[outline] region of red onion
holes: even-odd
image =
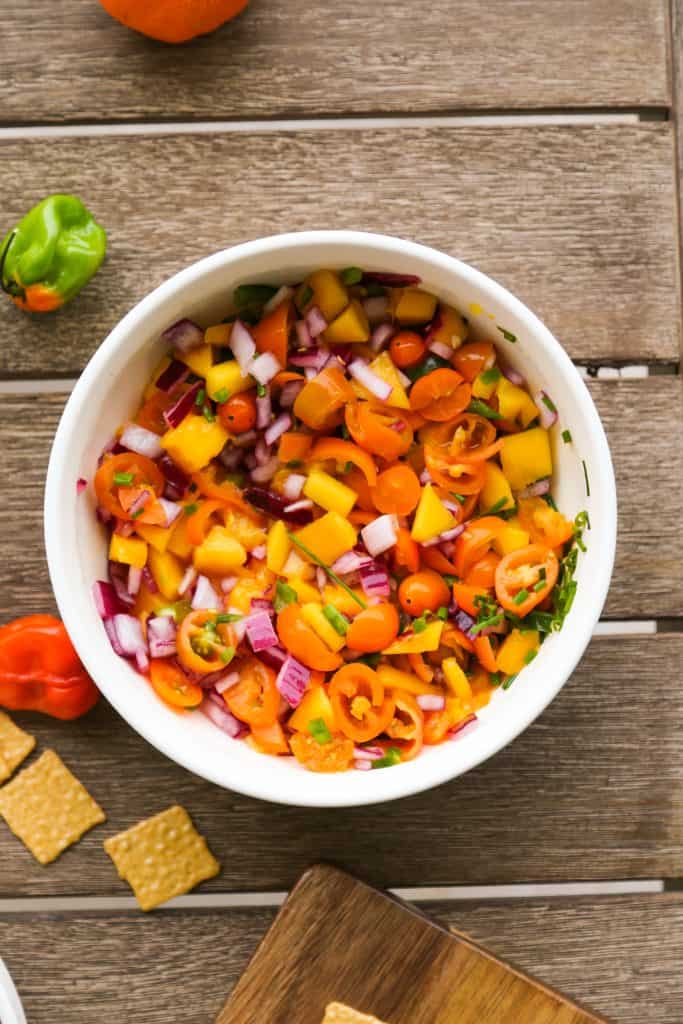
[[[524,488],[519,494],[519,498],[527,498],[541,496],[550,493],[550,478],[543,478]]]
[[[279,644],[278,637],[273,628],[270,616],[267,611],[263,610],[250,615],[245,620],[246,634],[253,651],[256,653]]]
[[[436,334],[443,325],[443,313],[441,305],[438,304],[433,318],[431,322],[428,326],[425,335],[425,342],[429,348],[431,342],[435,340]],[[450,354],[445,358],[450,358]]]
[[[147,653],[143,649],[138,649],[135,654],[136,666],[141,673],[146,673],[149,671],[150,663]]]
[[[81,494],[87,487],[87,480],[83,478],[78,478],[76,485],[76,489],[77,495]]]
[[[103,620],[103,624],[114,653],[122,657],[124,656],[124,652],[119,642],[118,637],[113,618],[108,618]]]
[[[123,520],[116,518],[114,526],[114,533],[121,536],[126,537],[131,536],[135,529],[135,521]]]
[[[140,588],[142,577],[142,569],[132,566],[129,566],[127,588],[130,595],[134,596],[138,594]]]
[[[272,456],[264,463],[258,466],[251,471],[251,478],[256,484],[266,483],[270,481],[277,471],[279,467],[279,462],[277,456]]]
[[[306,477],[302,474],[292,473],[286,480],[282,488],[284,496],[292,502],[297,500],[301,494],[304,485],[306,481]]]
[[[445,343],[440,341],[433,341],[428,346],[429,351],[442,358],[445,360],[450,361],[453,354],[453,349]]]
[[[173,324],[161,333],[161,338],[175,348],[184,353],[198,347],[204,343],[204,331],[195,323],[188,319],[181,319]]]
[[[386,514],[377,518],[361,529],[361,536],[364,544],[370,555],[374,557],[382,553],[395,545],[397,537],[395,516]]]
[[[436,537],[421,543],[420,546],[424,548],[428,548],[447,542],[455,540],[465,529],[466,524],[462,523],[444,532]]]
[[[419,706],[422,710],[429,711],[437,711],[442,710],[445,706],[445,697],[443,696],[427,694],[419,694],[416,699]]]
[[[189,478],[167,453],[164,453],[157,464],[165,478],[172,486],[182,493],[186,490],[190,482]]]
[[[134,656],[138,650],[145,650],[145,642],[143,636],[140,620],[133,616],[125,613],[115,615],[112,620],[116,633],[120,647],[125,655]]]
[[[419,477],[419,480],[421,484],[425,485],[431,482],[431,476],[428,470],[425,467]]]
[[[182,362],[173,358],[169,365],[156,380],[156,387],[161,391],[167,394],[171,393],[185,381],[189,375],[189,367]]]
[[[389,298],[385,295],[368,297],[363,300],[362,304],[370,324],[376,325],[389,315]]]
[[[110,618],[116,614],[124,611],[124,606],[118,597],[115,588],[111,583],[104,581],[96,581],[92,587],[92,594],[98,614],[104,619]]]
[[[284,433],[290,429],[292,425],[292,417],[287,413],[283,413],[273,421],[265,432],[264,436],[264,440],[267,445],[273,445],[280,437]]]
[[[384,750],[378,746],[368,746],[364,747],[360,746],[355,746],[353,752],[355,758],[370,761],[378,760],[385,756]]]
[[[357,358],[350,363],[348,367],[349,374],[361,384],[376,397],[382,401],[386,401],[391,396],[392,386],[385,381],[374,372],[364,360]]]
[[[159,503],[162,507],[166,518],[166,522],[165,527],[168,528],[174,523],[182,511],[182,506],[174,502],[168,500],[162,497],[158,499]]]
[[[229,576],[223,578],[220,582],[220,586],[222,593],[227,595],[234,589],[238,582],[238,577],[234,576]]]
[[[306,381],[310,381],[314,379],[317,375],[319,371],[310,367],[306,367],[304,370],[304,377]]]
[[[266,394],[256,397],[256,425],[258,429],[263,429],[267,428],[271,421],[272,417],[272,408],[270,391],[266,391]]]
[[[153,498],[152,492],[144,488],[129,507],[128,512],[134,519],[137,518],[138,513],[142,512],[146,506]]]
[[[245,619],[240,610],[228,604],[228,598],[224,602],[228,605],[227,610],[231,615],[242,616],[231,623],[231,629],[235,638],[236,644],[241,643],[245,636],[246,632]]]
[[[257,432],[252,429],[239,434],[234,437],[232,443],[236,446],[242,448],[250,446],[257,438]],[[259,400],[257,397],[257,410]]]
[[[240,680],[239,672],[235,671],[232,671],[223,676],[213,684],[215,690],[220,696],[227,690],[237,684]]]
[[[294,366],[307,369],[312,369],[317,372],[321,370],[323,366],[327,361],[330,353],[327,349],[318,348],[302,354],[295,354],[289,357],[289,363]]]
[[[507,365],[499,364],[501,372],[511,383],[517,386],[525,386],[526,382],[524,377],[519,372]]]
[[[242,372],[242,376],[246,376],[249,372],[251,362],[256,352],[256,347],[252,337],[246,326],[239,319],[234,321],[230,336],[229,345]]]
[[[303,377],[300,381],[288,381],[283,387],[280,393],[279,403],[282,408],[290,408],[294,403],[305,384]]]
[[[314,343],[306,321],[302,319],[295,323],[295,330],[297,335],[297,339],[301,348],[310,348]]]
[[[316,584],[320,592],[322,592],[327,583],[327,576],[324,569],[317,565],[316,570]]]
[[[390,582],[388,573],[384,567],[377,563],[373,563],[369,566],[365,566],[360,568],[361,585],[363,590],[367,597],[385,598],[390,596],[391,592],[390,587]]]
[[[179,425],[194,407],[196,398],[202,386],[199,380],[183,394],[171,408],[163,413],[164,420],[169,428],[173,429]]]
[[[280,672],[279,671],[287,657],[287,653],[281,646],[275,646],[259,651],[257,657],[265,664],[276,672]]]
[[[221,602],[219,597],[208,578],[201,574],[197,579],[197,583],[192,601],[192,608],[195,610],[200,609],[217,610],[221,608]]]
[[[354,762],[354,769],[361,771],[367,771],[371,770],[372,766],[372,761],[365,759],[355,759]]]
[[[147,457],[151,459],[157,459],[162,453],[159,435],[152,432],[134,423],[128,423],[121,436],[120,441],[121,445],[133,452]]]
[[[143,580],[149,592],[153,594],[158,593],[159,588],[155,579],[149,567],[150,566],[145,566],[142,571],[143,575]]]
[[[176,654],[176,636],[177,630],[174,620],[168,616],[157,616],[147,619],[147,635],[150,653],[153,658],[170,656]]]
[[[409,388],[412,384],[411,379],[399,369],[397,369],[397,374],[400,382],[404,388]]]
[[[450,730],[448,734],[450,739],[453,739],[467,727],[477,721],[477,716],[473,713],[469,715]]]
[[[275,615],[274,607],[272,601],[271,601],[264,597],[255,597],[250,599],[250,612],[265,611],[271,616]]]
[[[305,315],[305,321],[311,336],[315,339],[319,337],[327,327],[328,323],[317,305],[312,305]]]
[[[256,546],[250,551],[251,556],[257,560],[261,560],[265,559],[267,552],[267,548],[265,544],[260,545]]]
[[[542,390],[532,398],[539,411],[541,427],[548,429],[557,422],[558,414],[553,402],[549,395]]]
[[[370,341],[370,347],[372,351],[378,353],[384,349],[395,333],[395,328],[390,324],[386,323],[382,323],[374,329]]]
[[[129,607],[134,604],[134,599],[128,591],[127,584],[127,567],[122,564],[109,561],[108,565],[109,571],[109,577],[118,599],[124,606]]]
[[[455,624],[461,631],[467,635],[475,623],[475,619],[462,609],[460,609],[455,616]]]
[[[178,595],[183,596],[190,589],[196,580],[198,575],[197,571],[191,564],[187,569],[178,587]]]
[[[276,686],[287,702],[293,707],[297,707],[301,701],[310,679],[310,671],[293,657],[288,655],[281,667],[276,680]]]
[[[335,561],[331,567],[334,572],[339,575],[347,575],[360,570],[364,567],[372,566],[374,563],[372,558],[368,555],[360,553],[354,550],[350,550],[342,555]]]
[[[230,713],[221,697],[217,697],[217,701],[221,704],[211,700],[212,694],[209,692],[200,706],[200,710],[219,728],[232,738],[236,739],[247,733],[247,727]]]
[[[231,472],[237,469],[243,458],[244,451],[228,442],[223,450],[219,455],[219,460],[225,469]]]
[[[289,286],[283,284],[265,304],[263,307],[263,314],[264,316],[274,310],[284,302],[290,299],[294,293],[293,289]]]
[[[274,518],[286,518],[299,525],[306,525],[312,521],[313,517],[309,509],[304,509],[285,515],[285,509],[289,504],[288,500],[272,491],[259,487],[249,487],[243,492],[243,496],[250,504]]]
[[[96,516],[99,522],[105,525],[109,524],[113,517],[111,512],[107,509],[101,506],[97,506],[96,511]]]
[[[300,511],[313,509],[314,505],[313,501],[309,499],[301,499],[286,506],[283,511],[284,515],[289,516]]]
[[[249,372],[257,382],[264,386],[270,382],[282,368],[279,362],[271,352],[263,352],[249,364]]]
[[[416,275],[388,272],[384,272],[364,271],[362,280],[364,284],[370,283],[374,283],[389,287],[405,287],[416,286],[421,283],[421,278]]]

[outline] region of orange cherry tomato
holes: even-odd
[[[458,606],[470,615],[476,618],[481,610],[477,603],[478,598],[488,599],[491,596],[487,589],[463,583],[455,582],[452,589],[454,599]]]
[[[410,392],[411,409],[417,411],[428,420],[440,422],[449,420],[466,408],[471,400],[471,387],[457,371],[445,368],[439,368],[420,378],[413,385]]]
[[[417,572],[420,566],[420,550],[417,544],[413,539],[408,529],[402,527],[397,530],[397,539],[396,544],[393,550],[393,556],[394,564],[397,569],[406,569],[411,573]]]
[[[191,612],[185,617],[178,631],[177,642],[178,657],[182,665],[189,670],[201,674],[207,674],[225,668],[230,661],[235,651],[233,634],[228,624],[215,622],[218,610],[201,609]]]
[[[255,658],[244,662],[239,668],[240,681],[225,692],[224,698],[232,715],[255,728],[267,728],[276,722],[280,706],[280,694],[276,686],[276,675],[271,669]]]
[[[473,342],[463,345],[455,351],[452,361],[457,370],[466,380],[473,381],[479,373],[494,366],[496,358],[496,350],[491,342],[479,341],[481,342]]]
[[[272,353],[278,361],[282,369],[286,366],[289,337],[294,320],[294,304],[290,301],[283,301],[250,330],[259,353],[268,352]]]
[[[278,451],[278,458],[281,463],[304,460],[307,456],[312,445],[313,437],[310,435],[294,432],[287,432],[280,436]]]
[[[453,561],[456,567],[457,575],[465,579],[473,565],[478,561],[490,550],[505,524],[500,518],[493,516],[484,516],[469,523],[455,542],[455,553]]]
[[[162,493],[165,483],[162,473],[151,459],[134,453],[124,452],[119,454],[106,456],[97,471],[94,480],[94,486],[99,504],[120,519],[132,520],[133,516],[122,506],[118,493],[120,486],[150,489],[156,497]],[[117,484],[115,477],[122,473],[128,478],[125,484]]]
[[[399,617],[395,605],[385,602],[371,606],[360,612],[354,619],[348,629],[346,636],[346,643],[349,648],[364,653],[378,652],[389,646],[399,633]]]
[[[494,642],[492,636],[477,636],[474,641],[474,652],[481,665],[486,671],[494,673],[497,671],[497,650]]]
[[[354,757],[354,745],[352,740],[334,733],[328,743],[320,743],[311,735],[297,731],[290,739],[290,744],[292,752],[298,761],[308,770],[327,773],[348,770]]]
[[[407,452],[413,442],[413,430],[401,414],[401,410],[395,410],[388,407],[376,409],[368,402],[357,402],[346,406],[345,421],[350,434],[360,447],[371,453],[389,460],[394,461]]]
[[[300,606],[295,603],[288,604],[279,612],[277,620],[277,632],[281,642],[287,651],[308,668],[324,672],[336,670],[342,663],[341,657],[330,650],[303,618]]]
[[[203,698],[202,688],[188,679],[184,672],[173,662],[167,659],[151,659],[149,671],[151,684],[158,696],[167,703],[175,707],[195,707],[199,705]]]
[[[540,497],[518,499],[518,514],[522,528],[530,534],[532,541],[553,548],[560,547],[573,536],[573,524],[558,511],[552,508]]]
[[[276,719],[271,725],[258,727],[254,725],[251,726],[251,736],[255,744],[259,750],[265,753],[273,755],[284,754],[289,754],[289,747],[282,727]]]
[[[212,515],[220,510],[225,510],[226,506],[221,500],[211,500],[199,503],[197,510],[189,514],[187,518],[186,533],[186,537],[190,544],[197,546],[203,543]]]
[[[416,508],[420,500],[421,488],[419,480],[413,469],[405,463],[399,463],[383,471],[377,478],[377,486],[372,489],[372,498],[376,508],[382,513],[401,515],[408,515]]]
[[[414,759],[420,752],[423,746],[424,714],[412,695],[404,691],[396,690],[393,694],[395,705],[394,716],[386,728],[387,735],[398,742],[397,745],[401,751],[402,761],[408,761]]]
[[[523,618],[550,594],[558,576],[559,570],[558,558],[552,549],[539,544],[534,544],[512,552],[504,557],[496,569],[495,578],[496,597],[503,608]],[[545,584],[537,590],[535,588],[541,581]]]
[[[389,348],[389,352],[392,360],[397,367],[403,369],[415,366],[423,359],[427,350],[425,342],[421,336],[415,332],[409,331],[401,331],[392,338]]]
[[[486,418],[473,413],[465,412],[453,421],[453,432],[449,449],[449,456],[456,462],[467,462],[483,460],[491,457],[499,451],[503,444],[503,439],[496,441],[496,429],[492,422]]]
[[[450,599],[449,588],[441,576],[433,570],[425,569],[406,577],[401,583],[398,590],[398,599],[404,611],[414,617],[418,617],[427,611],[435,612],[441,606],[448,606]]]
[[[219,419],[223,426],[232,434],[240,434],[253,429],[256,423],[256,399],[254,390],[233,394],[227,401],[219,405],[217,410]]]
[[[329,692],[337,726],[348,738],[356,742],[366,742],[383,732],[394,717],[395,703],[393,696],[386,694],[383,685],[374,671],[363,663],[351,663],[338,670],[330,681]]]
[[[342,466],[349,462],[361,471],[369,487],[375,487],[377,483],[377,472],[373,459],[368,453],[349,441],[336,438],[321,438],[315,445],[310,455],[311,460],[334,460],[337,464]]]
[[[409,664],[411,669],[416,676],[424,682],[430,683],[434,676],[434,671],[426,663],[422,655],[418,653],[412,653],[407,655]]]
[[[489,551],[471,567],[464,582],[475,588],[487,590],[493,588],[495,584],[495,571],[501,559],[499,555],[493,551]]]
[[[433,481],[451,492],[458,493],[463,495],[478,494],[484,486],[486,474],[485,462],[455,462],[444,449],[425,445],[424,450],[425,464]]]

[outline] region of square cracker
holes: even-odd
[[[345,1005],[336,1002],[328,1005],[326,1011],[322,1024],[383,1024],[376,1017],[358,1012]]]
[[[68,847],[77,841],[88,830],[106,819],[105,814],[83,786],[72,774],[53,750],[47,750],[31,765],[19,773],[16,778],[0,789],[0,813],[14,833],[27,847],[40,863],[47,864],[54,860]]]
[[[119,876],[130,884],[142,910],[150,910],[175,896],[187,893],[202,881],[215,876],[220,870],[220,865],[210,852],[203,837],[196,831],[186,810],[176,804],[153,817],[140,822],[126,831],[104,841],[104,847],[116,866]]]
[[[0,783],[6,781],[14,771],[32,751],[36,744],[35,738],[17,726],[8,715],[0,710]]]

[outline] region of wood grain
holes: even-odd
[[[290,895],[219,1016],[215,1024],[288,1024],[295,1018],[298,1024],[320,1024],[327,1004],[337,1001],[396,1024],[445,1024],[456,1019],[463,1024],[480,1024],[481,1020],[514,1021],[518,1024],[600,1024],[599,1019],[484,951],[460,933],[450,934],[407,906],[331,867],[318,865],[305,874]]]
[[[0,52],[4,71],[3,118],[13,122],[140,119],[257,118],[299,115],[510,108],[667,106],[670,95],[666,50],[666,20],[664,0],[526,0],[512,4],[505,0],[477,1],[421,0],[408,4],[378,0],[361,8],[320,0],[313,9],[305,0],[255,0],[236,21],[214,34],[177,49],[145,39],[113,22],[96,3],[61,0],[59,41],[55,41],[54,5],[48,0],[32,0],[30,31],[19,7],[7,6]]]
[[[573,357],[589,361],[679,360],[680,315],[672,128],[668,123],[579,127],[335,130],[15,141],[0,141],[0,154],[7,179],[19,184],[6,195],[3,218],[10,225],[46,192],[65,191],[82,195],[109,233],[108,260],[90,285],[67,308],[54,315],[33,318],[4,306],[0,375],[28,377],[74,375],[113,326],[133,304],[172,273],[204,255],[243,240],[282,231],[315,228],[362,228],[413,238],[468,260],[508,286],[546,321]]]
[[[304,869],[316,860],[332,861],[375,884],[387,886],[680,876],[683,865],[683,752],[680,740],[683,723],[683,694],[675,682],[683,653],[683,635],[668,634],[651,637],[595,639],[574,675],[550,708],[515,742],[478,769],[430,792],[372,809],[309,810],[261,803],[207,784],[172,763],[132,732],[103,701],[92,713],[73,723],[61,723],[31,714],[16,715],[19,724],[38,738],[38,750],[53,746],[107,813],[107,823],[94,830],[45,871],[4,826],[0,831],[0,896],[128,894],[102,849],[102,841],[175,801],[185,806],[223,868],[221,875],[201,887],[204,891],[288,889]]]
[[[604,615],[610,618],[647,618],[683,615],[683,536],[678,526],[683,505],[683,404],[680,378],[663,376],[646,380],[590,382],[590,389],[606,428],[616,470],[619,505],[619,534],[615,573]],[[0,403],[0,486],[6,499],[0,506],[0,620],[54,607],[45,564],[42,534],[42,492],[50,446],[64,399],[61,395],[6,397]],[[657,495],[657,513],[654,517],[651,504],[644,496],[644,485],[648,494]],[[29,438],[31,456],[27,459]]]
[[[273,910],[157,912],[152,917],[137,913],[0,916],[0,951],[16,981],[32,1024],[51,1024],[68,991],[69,1024],[92,1024],[95,1005],[102,1024],[131,1020],[143,1024],[204,1024],[213,1019],[275,916]],[[444,927],[455,926],[500,956],[505,957],[619,1024],[680,1024],[683,1001],[683,901],[675,894],[652,896],[431,904],[424,910]]]

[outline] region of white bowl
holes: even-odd
[[[26,1024],[26,1020],[20,1000],[10,975],[1,958],[0,960],[0,1023],[5,1024]]]
[[[616,490],[608,446],[596,409],[580,376],[553,334],[518,300],[486,275],[438,251],[396,238],[351,231],[322,231],[279,235],[242,244],[209,257],[180,272],[147,296],[114,328],[87,365],[64,410],[51,453],[45,496],[45,534],[50,575],[62,618],[87,669],[111,704],[142,736],[173,760],[219,785],[255,797],[293,805],[326,806],[358,805],[403,797],[459,776],[495,753],[522,732],[552,700],[569,677],[588,644],[603,607],[612,571],[616,534]],[[223,318],[235,285],[251,282],[292,283],[314,268],[350,266],[419,274],[425,287],[464,312],[476,330],[496,339],[505,356],[528,380],[532,389],[543,387],[551,394],[559,410],[559,425],[553,429],[555,466],[554,497],[565,514],[573,516],[585,507],[591,516],[587,553],[579,558],[577,598],[561,632],[549,636],[539,654],[507,692],[499,691],[479,716],[479,722],[457,740],[427,749],[414,761],[387,770],[320,775],[303,770],[293,759],[278,759],[256,753],[244,743],[230,740],[199,712],[177,715],[159,700],[150,686],[112,650],[90,595],[92,582],[106,576],[107,552],[103,530],[96,521],[91,489],[76,497],[77,478],[92,480],[98,455],[117,427],[137,408],[144,386],[165,349],[159,337],[163,329],[183,316],[207,325]],[[516,345],[505,340],[497,324],[516,335]],[[570,429],[573,443],[563,444],[560,429]],[[586,465],[591,487],[587,496],[582,459]]]

